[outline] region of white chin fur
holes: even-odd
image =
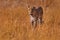
[[[35,18],[30,15],[30,18],[31,22],[36,20],[35,19]]]

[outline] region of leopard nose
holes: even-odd
[[[34,14],[29,14],[32,15]]]

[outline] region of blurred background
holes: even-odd
[[[0,40],[60,40],[60,0],[0,0]],[[33,30],[33,26],[31,26],[30,19],[30,14],[29,16],[27,5],[34,6],[38,6],[36,7],[41,6],[43,7],[43,18],[44,22],[41,26],[39,23],[35,30]]]

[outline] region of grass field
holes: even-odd
[[[33,1],[35,0],[29,0],[31,1],[25,0],[16,0],[18,1],[14,0],[0,0],[0,40],[60,40],[60,0],[54,0],[52,4],[50,5],[50,0],[46,0],[46,3],[44,3],[40,4],[42,3],[38,0],[34,2]],[[36,6],[43,5],[41,6],[45,9],[43,9],[44,12],[43,17],[44,23],[41,25],[38,24],[38,25],[35,30],[33,30],[33,26],[31,26],[29,12],[28,14],[28,9],[26,8],[27,7],[22,4],[20,4],[21,1],[25,2],[28,1],[28,3],[32,4],[30,5],[35,5],[36,3]],[[45,5],[49,5],[48,7],[43,6]],[[14,1],[15,1],[15,2],[14,3]],[[20,1],[20,2],[19,3],[19,1]]]

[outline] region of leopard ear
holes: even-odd
[[[41,9],[43,7],[38,7],[38,9]]]
[[[32,9],[36,9],[37,8],[33,6]]]
[[[42,10],[43,8],[42,7],[38,7],[37,10]]]

